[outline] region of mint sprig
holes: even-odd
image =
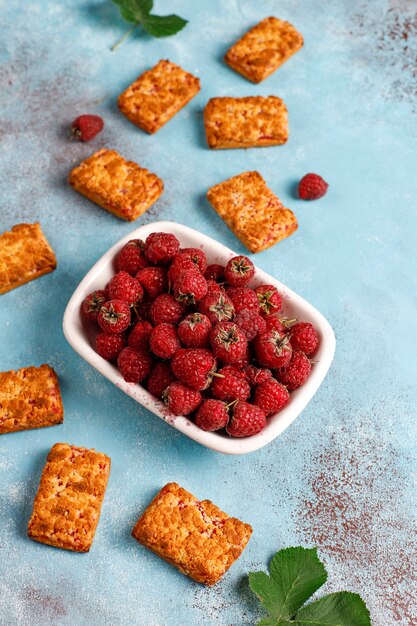
[[[327,581],[327,573],[323,564],[318,557],[316,548],[308,549],[301,547],[291,547],[277,552],[271,560],[269,568],[270,576],[263,572],[249,573],[249,582],[251,590],[256,594],[269,615],[258,622],[257,626],[371,626],[369,612],[365,604],[358,594],[344,591],[330,594],[304,606],[305,602]]]
[[[122,17],[133,25],[111,49],[115,50],[139,25],[153,37],[164,37],[171,36],[182,30],[187,23],[184,19],[174,14],[165,16],[152,15],[151,11],[153,7],[153,0],[112,0],[119,8]]]

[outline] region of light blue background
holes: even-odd
[[[48,362],[59,372],[65,408],[65,423],[58,427],[3,436],[0,440],[0,623],[5,626],[89,625],[94,626],[197,626],[253,624],[261,614],[247,584],[247,571],[264,568],[274,551],[289,545],[317,545],[330,575],[325,590],[348,589],[361,593],[370,608],[374,626],[409,626],[416,617],[415,473],[416,339],[416,146],[417,76],[415,70],[417,21],[415,3],[407,0],[332,0],[323,4],[312,0],[157,1],[157,13],[177,12],[191,21],[184,31],[171,39],[155,40],[138,33],[112,54],[110,47],[126,28],[110,1],[0,1],[2,32],[0,48],[1,232],[16,223],[39,220],[59,259],[57,272],[0,297],[0,370]],[[101,146],[111,147],[160,175],[165,183],[165,194],[137,223],[168,219],[190,225],[244,253],[243,248],[204,200],[207,187],[244,170],[258,169],[275,192],[297,215],[300,230],[292,237],[256,257],[256,263],[308,299],[331,321],[338,340],[336,359],[322,387],[302,415],[277,441],[257,453],[237,458],[222,456],[199,446],[141,408],[81,360],[64,340],[61,322],[66,303],[81,278],[103,252],[135,226],[118,220],[72,191],[65,180],[72,166]],[[173,480],[253,525],[254,534],[245,552],[221,583],[211,590],[194,583],[139,546],[129,535],[139,513],[163,484]],[[47,451],[57,440],[98,448],[113,457],[110,481],[93,547],[88,555],[73,554],[31,542],[26,536],[27,522]],[[272,94],[283,97],[289,109],[291,137],[285,146],[260,150],[209,152],[205,143],[201,112],[210,96]],[[140,73],[162,58],[168,58],[201,77],[202,92],[154,137],[144,134],[117,111],[116,96]],[[269,14],[291,20],[305,36],[305,47],[262,85],[252,85],[222,63],[223,52],[250,26]],[[89,145],[68,141],[70,121],[86,111],[104,116],[106,130]],[[318,172],[331,184],[326,198],[307,204],[294,197],[295,183],[308,171]]]

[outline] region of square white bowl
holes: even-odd
[[[322,382],[331,364],[335,349],[335,336],[330,324],[311,304],[261,269],[257,268],[251,287],[263,283],[275,285],[283,297],[283,314],[289,317],[311,322],[316,328],[320,336],[320,347],[314,358],[316,362],[305,385],[291,393],[291,400],[283,410],[267,419],[267,425],[261,433],[247,438],[233,438],[221,433],[202,431],[186,416],[176,416],[169,412],[164,404],[153,396],[139,384],[125,382],[115,365],[110,363],[97,354],[93,347],[93,339],[95,334],[90,326],[83,321],[80,312],[81,305],[86,296],[93,291],[104,287],[115,272],[114,259],[119,250],[131,239],[145,239],[151,232],[171,232],[178,238],[182,247],[198,247],[203,249],[210,263],[225,263],[237,253],[200,232],[174,222],[164,221],[149,224],[139,227],[121,239],[104,254],[89,271],[76,289],[66,308],[63,320],[63,328],[65,336],[75,351],[104,376],[140,404],[192,439],[209,448],[227,454],[245,454],[261,448],[279,436],[299,415],[314,395]]]

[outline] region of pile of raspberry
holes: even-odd
[[[82,313],[84,317],[97,323],[101,330],[96,338],[96,350],[104,359],[116,363],[123,378],[129,383],[140,383],[155,397],[164,401],[172,414],[190,416],[200,428],[206,431],[224,431],[232,437],[244,437],[257,434],[266,426],[268,417],[280,411],[290,400],[290,392],[304,384],[311,373],[311,358],[318,349],[319,336],[312,324],[280,317],[282,297],[273,285],[262,284],[253,289],[248,286],[255,273],[254,264],[245,256],[235,256],[226,265],[208,264],[205,252],[196,248],[181,248],[178,239],[171,233],[151,233],[146,240],[131,240],[121,250],[115,259],[116,273],[105,288],[91,293],[82,303]]]

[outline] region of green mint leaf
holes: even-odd
[[[295,620],[290,623],[296,626],[371,626],[371,624],[369,612],[364,602],[358,594],[347,592],[336,592],[328,595],[302,608],[297,614]]]
[[[176,15],[159,16],[155,15],[148,15],[141,20],[141,24],[146,31],[151,35],[155,37],[164,37],[171,36],[182,30],[188,21]]]
[[[271,625],[278,626],[280,622],[284,622],[292,617],[317,589],[321,587],[327,580],[327,574],[324,566],[318,558],[316,548],[310,549],[296,547],[282,550],[276,553],[272,559],[269,566],[270,576],[262,572],[249,573],[249,583],[252,590],[258,597],[268,612],[275,620]]]
[[[124,19],[129,22],[136,23],[140,22],[147,16],[148,16],[153,7],[153,0],[112,0],[114,4],[118,5],[121,14]]]

